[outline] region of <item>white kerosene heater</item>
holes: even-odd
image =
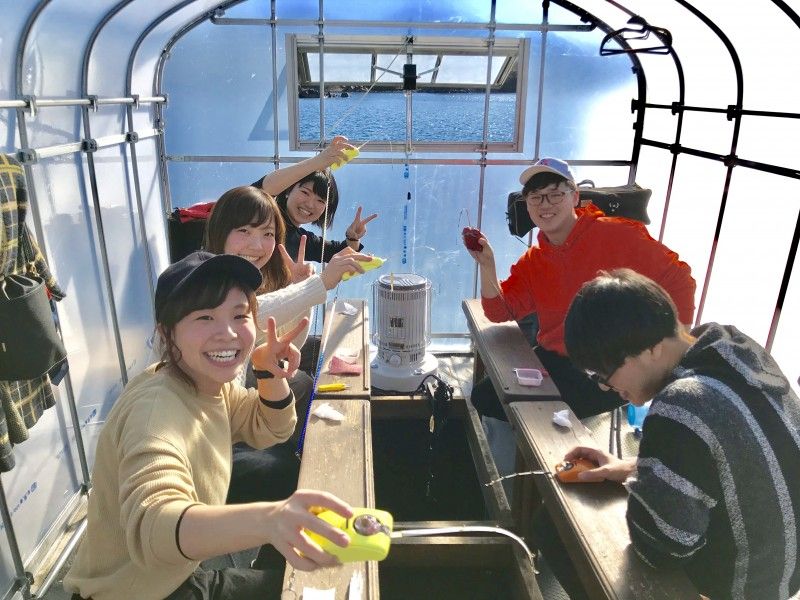
[[[373,386],[385,391],[412,392],[416,390],[424,378],[438,369],[438,359],[426,350],[430,342],[431,306],[431,282],[424,277],[411,273],[393,273],[380,276],[373,284],[373,307],[376,323],[373,341],[377,347],[377,353],[371,364],[371,382]]]

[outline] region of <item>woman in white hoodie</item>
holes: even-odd
[[[332,257],[320,274],[315,274],[312,266],[304,261],[305,240],[301,240],[298,257],[290,257],[283,245],[286,227],[280,210],[272,197],[262,190],[251,186],[241,186],[225,192],[216,203],[207,223],[204,246],[207,251],[217,254],[231,254],[239,256],[254,264],[262,273],[263,283],[257,291],[258,315],[259,323],[263,324],[269,316],[275,319],[279,336],[290,330],[303,318],[310,317],[311,308],[326,301],[327,291],[337,286],[345,273],[363,272],[358,262],[371,260],[370,256],[359,254],[347,247]],[[232,475],[228,501],[234,503],[270,500],[287,496],[295,489],[300,462],[294,457],[295,442],[291,439],[283,444],[264,450],[255,450],[242,443],[234,447]],[[299,370],[288,382],[296,398],[298,421],[304,421],[312,391],[313,379],[309,373]],[[252,368],[248,367],[241,382],[248,387],[256,386]],[[308,335],[306,327],[293,342],[301,348]]]

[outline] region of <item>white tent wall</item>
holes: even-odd
[[[84,488],[100,426],[127,379],[139,372],[152,355],[147,343],[153,329],[152,288],[155,276],[168,264],[165,211],[214,198],[229,187],[250,183],[266,172],[311,155],[311,151],[292,149],[288,34],[316,35],[320,0],[277,0],[274,37],[268,0],[221,3],[217,0],[6,0],[0,30],[0,131],[4,153],[48,149],[39,155],[22,152],[32,194],[28,220],[66,297],[57,307],[71,372],[56,388],[57,406],[44,414],[25,443],[15,447],[16,469],[0,476],[25,569],[33,569]],[[627,182],[638,114],[629,110],[639,84],[630,66],[639,60],[647,83],[647,103],[635,179],[652,190],[650,230],[691,264],[698,286],[699,319],[733,323],[770,349],[796,389],[800,370],[800,266],[793,262],[800,221],[800,163],[798,159],[800,84],[796,77],[800,32],[797,1],[629,0],[619,3],[672,33],[685,84],[685,106],[714,108],[717,112],[668,109],[680,99],[678,68],[670,55],[597,56],[605,31],[549,31],[545,59],[541,63],[541,1],[496,0],[497,38],[525,38],[530,47],[529,61],[522,65],[524,136],[520,151],[482,152],[480,140],[470,152],[417,149],[407,157],[402,143],[382,153],[365,148],[359,160],[336,173],[342,199],[330,237],[340,239],[357,206],[381,216],[370,228],[367,249],[434,280],[434,328],[438,335],[462,341],[466,330],[458,303],[475,292],[475,266],[462,249],[458,231],[468,218],[488,235],[497,253],[501,276],[525,247],[506,231],[505,196],[517,188],[520,168],[536,156],[556,155],[572,160],[576,175],[607,186]],[[488,37],[489,27],[463,28],[490,20],[491,0],[377,2],[366,0],[344,3],[324,1],[325,36],[347,34]],[[608,0],[576,0],[576,5],[615,29],[624,27],[629,15]],[[0,595],[23,586],[10,546],[0,532]],[[738,122],[723,112],[739,101],[734,57],[719,33],[729,39],[742,66],[744,109],[791,113],[785,117],[744,114]],[[586,27],[567,1],[549,4],[549,23]],[[369,279],[349,281],[346,294],[371,298]],[[214,23],[201,19],[222,4],[232,6]],[[365,28],[335,23],[354,16],[374,22]],[[410,22],[453,23],[453,29],[429,30]],[[86,138],[100,141],[95,152],[79,146]],[[53,99],[80,101],[67,106],[46,106]],[[721,28],[715,33],[689,6]],[[262,23],[223,23],[235,19],[262,19]],[[368,112],[354,112],[350,121],[368,119]],[[142,137],[135,143],[124,140],[131,131]],[[731,170],[722,159],[734,151]],[[168,92],[166,108],[155,97]],[[83,462],[76,431],[87,452]],[[36,14],[24,41],[25,24]],[[91,95],[102,101],[89,108]],[[680,142],[677,158],[669,149]]]

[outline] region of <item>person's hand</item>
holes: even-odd
[[[343,162],[347,160],[347,155],[343,152],[346,150],[352,150],[356,148],[349,143],[346,137],[342,136],[335,136],[331,142],[318,156],[323,166],[320,170],[323,170],[337,163]]]
[[[478,244],[482,247],[482,251],[475,251],[467,249],[468,252],[477,263],[482,267],[489,266],[494,264],[494,254],[493,249],[488,240],[482,233],[481,236],[478,240]]]
[[[608,480],[623,483],[635,470],[636,466],[635,459],[620,459],[609,453],[596,448],[586,447],[575,447],[564,456],[564,461],[572,461],[578,458],[584,458],[596,463],[598,467],[578,474],[578,480],[589,482]]]
[[[337,286],[345,273],[355,274],[358,273],[365,273],[359,262],[368,262],[374,258],[368,255],[355,252],[352,248],[346,247],[332,257],[320,275],[326,290],[330,290]]]
[[[374,213],[364,219],[361,218],[362,208],[360,205],[357,209],[354,219],[346,230],[345,234],[348,241],[359,241],[367,232],[366,224],[378,217],[378,213]]]
[[[297,283],[303,281],[309,277],[314,273],[313,265],[305,263],[306,236],[302,235],[300,241],[296,261],[291,258],[283,244],[278,244],[278,249],[281,254],[284,263],[289,270],[292,283]]]
[[[281,336],[277,336],[275,319],[269,316],[264,331],[266,335],[266,341],[254,349],[252,356],[253,369],[258,370],[266,370],[270,372],[277,378],[292,378],[299,367],[301,355],[299,350],[291,343],[307,326],[310,320],[306,317],[302,318],[292,330]]]
[[[307,490],[297,490],[285,501],[270,504],[266,518],[268,540],[286,559],[291,566],[298,570],[309,571],[322,567],[333,566],[340,563],[337,558],[325,552],[304,533],[303,529],[315,532],[341,547],[346,547],[349,543],[349,537],[345,532],[315,516],[324,509],[329,509],[347,518],[353,517],[353,510],[348,504],[331,494],[326,492]]]

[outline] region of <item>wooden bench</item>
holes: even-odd
[[[586,589],[592,598],[609,598],[622,600],[698,598],[698,594],[683,572],[653,569],[640,560],[631,546],[626,522],[627,492],[621,485],[613,482],[561,485],[551,474],[532,476]],[[557,426],[552,422],[553,412],[569,408],[559,400],[540,402],[515,402],[509,405],[508,412],[519,446],[530,469],[540,469],[551,473],[569,450],[578,445],[597,446],[597,442],[570,410],[571,429]]]
[[[327,304],[322,339],[323,364],[319,376],[318,385],[337,383],[345,383],[349,388],[336,392],[316,392],[315,399],[328,398],[369,399],[371,386],[370,379],[369,346],[369,320],[366,300],[339,299]],[[328,372],[332,357],[340,351],[354,354],[358,353],[357,363],[362,369],[361,375],[333,375]],[[355,308],[357,314],[351,315],[345,314],[346,304]]]
[[[475,347],[475,362],[474,379],[476,383],[486,374],[491,380],[501,404],[505,407],[511,402],[530,400],[559,400],[560,395],[555,385],[549,377],[545,377],[540,386],[523,386],[518,383],[514,368],[532,368],[544,370],[540,360],[524,337],[515,321],[496,323],[489,321],[485,316],[479,299],[462,300],[462,306]]]
[[[371,414],[369,401],[361,399],[324,400],[346,417],[340,424],[311,416],[307,427],[298,485],[299,489],[316,489],[330,492],[356,507],[375,507],[371,434]],[[304,597],[303,588],[313,588],[322,590],[335,589],[335,599],[342,600],[348,599],[348,589],[354,573],[360,573],[363,583],[364,595],[359,597],[373,600],[379,598],[378,567],[376,562],[357,562],[310,572],[295,571],[287,564],[284,580],[284,591],[288,588],[290,580],[294,571],[293,589],[297,598]]]

